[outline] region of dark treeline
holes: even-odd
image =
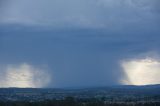
[[[103,99],[101,100],[93,98],[91,99],[75,99],[72,97],[66,97],[65,99],[61,100],[49,100],[41,101],[33,102],[29,101],[31,102],[25,101],[12,101],[2,102],[1,100],[0,105],[1,106],[160,106],[160,101],[156,102],[151,101],[149,102],[145,101],[137,102],[108,102],[103,100]]]

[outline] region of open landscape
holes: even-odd
[[[0,91],[0,106],[159,106],[160,104],[160,85],[148,85],[144,86],[114,86],[102,87],[82,88],[81,89],[75,88],[73,89],[69,88],[63,89],[43,88],[1,88]]]

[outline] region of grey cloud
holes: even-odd
[[[3,12],[0,16],[0,64],[21,64],[25,62],[34,66],[43,64],[47,64],[50,68],[49,72],[52,77],[51,83],[48,87],[80,86],[102,86],[116,84],[120,84],[119,82],[120,78],[125,76],[119,64],[119,61],[127,59],[138,58],[149,56],[148,52],[153,52],[160,53],[159,47],[160,43],[159,41],[160,37],[159,24],[159,0],[80,0],[32,0],[9,0],[3,7]]]
[[[31,64],[35,64],[34,66],[42,64],[47,64],[50,68],[49,72],[52,77],[51,84],[47,87],[60,87],[83,86],[103,86],[115,84],[120,84],[119,79],[125,75],[121,70],[118,62],[124,59],[136,57],[134,58],[144,57],[138,55],[152,51],[160,52],[158,45],[159,45],[159,31],[155,32],[154,31],[154,36],[150,36],[153,32],[152,30],[149,34],[149,31],[133,32],[128,31],[112,32],[88,30],[71,31],[49,32],[33,31],[27,32],[26,30],[16,31],[10,31],[8,28],[4,34],[9,36],[3,36],[3,45],[1,49],[0,57],[1,59],[0,63],[7,64],[20,64],[24,62]],[[149,56],[148,54],[144,56]],[[14,32],[14,36],[12,35]]]
[[[1,14],[2,19],[1,20],[2,23],[10,23],[17,24],[45,26],[50,26],[58,28],[58,27],[62,28],[71,27],[97,28],[107,28],[109,29],[115,27],[115,28],[119,28],[122,26],[127,26],[130,24],[137,24],[141,22],[148,24],[149,21],[153,21],[156,16],[152,14],[151,10],[155,11],[159,9],[152,9],[154,8],[158,8],[157,4],[159,3],[158,0],[138,0],[140,1],[132,0],[118,0],[120,1],[112,0],[80,0],[82,1],[76,0],[67,0],[69,1],[61,0],[53,0],[55,1],[49,0],[45,1],[41,0],[33,0],[35,1],[27,0],[10,0],[8,3],[9,7],[5,7],[4,14]]]

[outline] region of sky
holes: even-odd
[[[0,0],[0,87],[47,87],[59,88],[68,87],[90,87],[99,86],[122,85],[137,85],[160,84],[160,80],[158,77],[160,74],[160,51],[159,47],[160,43],[160,0]]]

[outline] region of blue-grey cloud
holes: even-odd
[[[130,26],[130,24],[136,25],[140,22],[143,24],[150,24],[150,22],[154,22],[156,23],[158,19],[157,16],[159,13],[159,1],[157,0],[138,0],[140,1],[132,0],[118,0],[120,1],[112,0],[80,0],[82,1],[76,0],[67,0],[69,1],[61,0],[44,0],[46,1],[40,0],[26,0],[8,0],[8,4],[5,6],[1,15],[1,23],[16,24],[28,25],[45,26],[51,26],[55,28],[77,27],[90,28],[113,28],[119,28],[127,26]]]
[[[131,61],[137,60],[143,60],[146,56],[153,57],[156,55],[151,53],[153,52],[159,55],[160,51],[159,47],[160,43],[159,41],[160,27],[159,21],[160,11],[159,0],[86,0],[67,0],[69,1],[61,0],[23,0],[8,0],[2,7],[2,14],[0,14],[0,65],[6,65],[10,64],[17,65],[25,63],[30,64],[34,67],[39,66],[42,64],[47,64],[49,68],[49,73],[52,77],[51,82],[48,86],[49,87],[93,86],[103,86],[115,84],[121,84],[120,82],[121,78],[126,76],[121,66],[121,61],[124,60],[128,62],[127,59],[131,59]],[[153,59],[159,60],[157,57]]]
[[[129,31],[111,32],[107,32],[102,30],[100,31],[89,30],[69,31],[63,31],[57,32],[53,31],[28,31],[24,30],[12,31],[7,29],[6,33],[3,29],[3,34],[7,36],[1,36],[3,43],[2,41],[3,46],[1,48],[0,57],[1,59],[0,64],[20,64],[25,62],[31,64],[35,65],[47,64],[50,68],[49,74],[52,75],[52,79],[51,84],[47,85],[50,87],[78,86],[102,86],[116,84],[120,84],[120,79],[126,75],[122,70],[119,62],[124,59],[141,58],[147,56],[153,56],[145,53],[152,52],[157,52],[158,55],[160,51],[159,48],[159,31],[154,32],[149,30],[134,33]]]

